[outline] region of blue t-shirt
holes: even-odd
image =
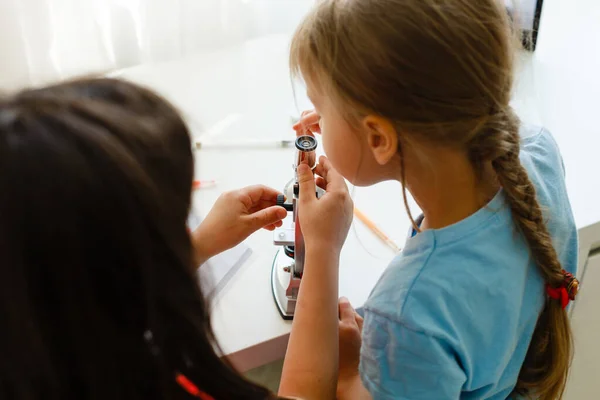
[[[462,221],[442,229],[424,231],[407,239],[405,247],[386,270],[366,303],[360,364],[361,379],[374,399],[438,400],[453,399],[507,399],[514,388],[545,298],[545,285],[532,258],[524,237],[516,230],[505,196],[501,190],[488,205]],[[563,268],[575,274],[577,264],[577,232],[566,191],[562,160],[556,144],[549,132],[539,128],[523,127],[521,160],[537,190],[538,200],[543,207],[550,231]]]

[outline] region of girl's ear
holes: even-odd
[[[398,136],[396,130],[390,121],[380,116],[369,115],[364,118],[361,125],[367,134],[367,143],[377,163],[383,166],[387,164],[396,154],[398,150]]]

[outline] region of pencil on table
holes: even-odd
[[[374,222],[369,219],[364,213],[357,208],[354,208],[354,215],[363,223],[381,240],[396,253],[400,252],[400,248],[384,233],[376,226]]]
[[[195,190],[208,188],[213,187],[217,184],[215,180],[194,180],[192,184],[192,189]]]

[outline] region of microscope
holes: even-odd
[[[271,276],[272,293],[277,307],[282,317],[287,320],[293,319],[297,297],[303,272],[305,252],[304,240],[298,219],[299,211],[299,186],[297,172],[297,167],[301,164],[308,164],[311,169],[315,168],[317,163],[316,152],[317,142],[314,137],[306,135],[297,138],[295,142],[296,148],[293,165],[294,177],[285,185],[284,194],[278,197],[277,204],[285,208],[292,215],[285,219],[282,226],[274,231],[274,245],[282,247],[277,253],[273,262]],[[317,198],[326,192],[317,186]]]

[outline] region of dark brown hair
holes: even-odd
[[[562,269],[537,200],[535,189],[519,159],[519,120],[509,105],[513,80],[514,32],[500,0],[323,0],[299,27],[293,40],[290,59],[293,72],[318,85],[323,92],[334,99],[349,119],[371,114],[380,115],[390,120],[405,140],[429,141],[466,150],[476,170],[491,165],[510,205],[515,223],[525,238],[543,278],[552,288],[563,284]],[[572,355],[572,339],[568,317],[558,301],[547,300],[539,319],[515,389],[519,393],[532,395],[545,400],[561,398],[564,388]]]
[[[193,160],[189,132],[176,110],[163,99],[147,89],[123,81],[111,79],[83,79],[35,90],[28,90],[0,100],[0,327],[0,397],[8,399],[182,399],[191,397],[175,383],[175,373],[180,372],[215,399],[269,399],[269,392],[248,382],[218,357],[207,306],[196,280],[192,245],[185,225],[190,205]]]

